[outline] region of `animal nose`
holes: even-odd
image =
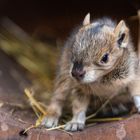
[[[80,62],[78,62],[76,61],[73,66],[72,73],[71,71],[72,76],[76,78],[77,80],[81,80],[84,76],[85,75],[85,71],[83,69],[83,64]]]
[[[73,69],[72,72],[72,76],[79,80],[83,78],[85,74],[85,71],[76,69]]]

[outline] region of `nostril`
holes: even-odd
[[[79,79],[83,78],[84,74],[85,76],[85,71],[81,70],[79,70],[75,69],[77,70],[72,70],[71,74],[73,74],[71,75],[77,79]]]
[[[85,75],[85,71],[80,71],[78,76],[81,78]]]

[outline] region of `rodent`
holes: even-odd
[[[84,19],[83,23],[70,37],[67,41],[64,47],[59,64],[59,70],[55,81],[54,92],[51,102],[48,108],[48,115],[43,119],[42,124],[49,128],[57,126],[60,117],[62,113],[62,109],[64,105],[64,101],[72,95],[74,96],[72,103],[72,107],[73,117],[71,121],[66,124],[65,129],[69,131],[74,131],[83,130],[85,125],[86,117],[86,113],[89,103],[90,97],[93,93],[101,98],[108,98],[112,95],[117,96],[120,92],[126,88],[128,88],[133,99],[138,112],[140,112],[140,80],[139,65],[139,61],[130,37],[129,30],[124,21],[122,20],[117,24],[110,19],[106,18],[98,19],[90,23],[90,14],[87,14]]]

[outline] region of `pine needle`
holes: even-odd
[[[90,115],[87,117],[86,116],[86,120],[90,119],[94,117],[106,106],[115,95],[113,94],[114,95],[110,96],[110,98],[106,100],[104,104],[94,113]]]
[[[64,132],[72,136],[73,134],[72,133],[62,129],[57,129]]]
[[[45,116],[40,116],[36,121],[35,125],[36,127],[40,126],[40,125],[42,121]]]
[[[44,111],[44,107],[43,109],[39,102],[36,101],[32,95],[29,89],[25,89],[25,93],[29,100],[31,104],[31,106],[35,113],[38,118],[36,121],[35,125],[33,125],[29,127],[26,129],[25,129],[24,133],[25,133],[31,129],[34,128],[36,128],[41,124],[42,120],[47,113],[45,109]],[[38,115],[41,113],[43,115]]]
[[[31,94],[30,90],[29,89],[25,89],[25,93],[26,95],[29,99],[30,103],[36,107],[43,115],[46,115],[47,114],[46,110],[43,109],[40,105],[34,98]]]
[[[35,125],[31,125],[31,126],[25,129],[23,133],[23,134],[32,129],[32,128],[36,128],[36,126]]]
[[[32,108],[38,118],[40,118],[40,116],[38,110],[36,109],[37,108],[32,105],[31,106]]]
[[[92,122],[104,122],[115,121],[119,121],[125,119],[121,117],[115,117],[117,118],[113,117],[115,118],[96,118],[89,120]]]
[[[60,125],[58,126],[53,128],[45,129],[49,131],[52,130],[61,129],[65,127],[65,125]]]

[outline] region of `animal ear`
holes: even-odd
[[[119,46],[119,47],[126,48],[129,40],[129,30],[126,25],[124,21],[122,19],[118,24],[114,30],[114,32],[117,42]]]
[[[90,13],[88,13],[85,17],[83,21],[83,26],[85,26],[89,24],[90,24]]]

